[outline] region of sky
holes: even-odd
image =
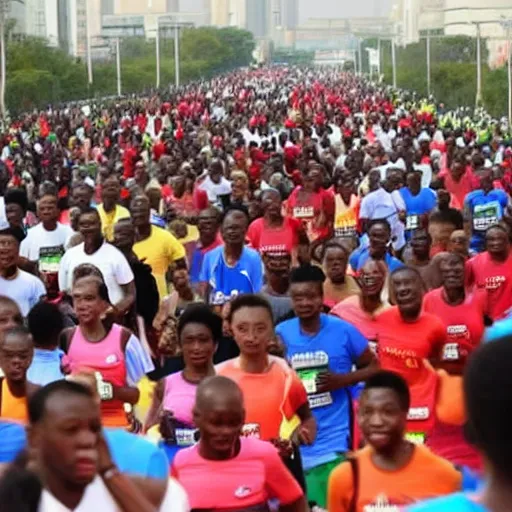
[[[391,6],[392,0],[299,0],[299,14],[301,23],[312,17],[321,18],[345,18],[370,16],[387,16]],[[187,10],[194,11],[200,11],[203,4],[201,0],[181,0],[181,8],[185,11],[185,5]]]

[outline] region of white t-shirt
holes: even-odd
[[[39,260],[39,272],[58,272],[60,263],[65,251],[66,244],[74,232],[70,226],[58,223],[55,230],[49,231],[44,228],[42,223],[41,223],[28,230],[26,238],[22,242],[20,246],[20,255],[34,262]]]
[[[404,233],[405,227],[398,217],[398,212],[406,210],[405,204],[400,193],[396,190],[389,194],[383,187],[365,196],[361,202],[360,218],[372,220],[379,219],[386,219],[389,223],[391,227],[391,232],[393,240],[393,249],[398,250],[403,248],[405,244],[405,238]]]
[[[87,487],[80,503],[73,511],[65,506],[60,502],[49,492],[44,488],[42,492],[37,512],[121,512],[101,477],[97,476],[91,484]],[[158,510],[164,512],[187,512],[190,510],[187,496],[181,485],[175,480],[171,478],[168,482],[166,493],[163,501]]]
[[[42,281],[37,277],[22,270],[18,270],[18,274],[14,279],[8,280],[0,276],[0,294],[9,297],[17,303],[23,316],[26,317],[33,306],[39,302],[40,298],[46,294],[46,290]]]
[[[115,305],[123,299],[124,295],[121,286],[131,283],[134,279],[133,273],[124,255],[114,246],[106,242],[93,254],[86,254],[84,250],[84,243],[69,249],[64,255],[60,263],[58,278],[60,290],[70,291],[72,287],[73,273],[74,269],[81,264],[87,263],[94,265],[101,271],[108,290],[111,303]]]
[[[0,231],[9,227],[9,224],[7,220],[4,196],[0,197]]]
[[[212,181],[209,174],[199,186],[200,189],[206,191],[209,201],[213,203],[217,202],[218,196],[226,195],[231,193],[231,182],[224,177],[221,177],[220,183],[216,183]]]

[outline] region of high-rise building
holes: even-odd
[[[280,0],[280,24],[287,30],[295,30],[299,23],[299,4],[298,0]]]
[[[231,4],[230,0],[210,0],[210,24],[214,26],[230,26],[230,10]]]
[[[266,38],[269,36],[271,28],[271,4],[270,0],[246,0],[245,5],[246,13],[246,28],[257,38]]]
[[[174,13],[180,11],[180,0],[167,0],[166,12]]]

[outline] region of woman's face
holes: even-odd
[[[194,368],[210,366],[213,362],[213,358],[216,348],[216,344],[213,338],[211,330],[205,325],[200,323],[190,323],[185,325],[181,333],[180,340],[185,366]]]
[[[362,267],[360,275],[360,280],[363,296],[373,296],[380,295],[385,284],[386,274],[384,266],[375,261],[370,260]]]
[[[333,282],[338,282],[343,280],[346,273],[348,260],[346,251],[340,248],[331,247],[326,250],[324,257],[324,267],[328,278]]]
[[[5,206],[7,219],[10,225],[14,227],[22,227],[23,223],[24,216],[24,212],[22,208],[19,204],[11,203]]]

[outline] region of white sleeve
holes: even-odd
[[[406,210],[406,206],[402,196],[399,191],[396,190],[392,192],[392,198],[396,208],[400,211],[404,211]]]
[[[27,259],[32,261],[32,259],[30,256],[31,248],[30,237],[26,236],[24,240],[21,242],[19,252],[20,256]],[[37,258],[34,259],[37,260]]]
[[[372,199],[368,196],[367,196],[362,199],[359,217],[362,219],[371,219],[371,214],[369,204],[371,200]]]
[[[173,478],[169,478],[168,484],[166,492],[162,503],[159,509],[160,512],[190,512],[190,507],[187,495],[183,487]]]
[[[60,262],[59,266],[58,277],[58,282],[60,291],[69,291],[68,287],[68,283],[69,263],[68,265],[69,257],[69,251],[66,251]]]
[[[134,275],[132,270],[125,256],[121,252],[116,250],[118,254],[115,256],[117,260],[115,266],[115,275],[117,283],[122,286],[131,283],[134,279]]]
[[[154,370],[154,365],[149,354],[144,348],[142,344],[136,336],[132,334],[127,343],[125,353],[125,358],[127,374],[127,384],[135,387],[142,378],[148,373]]]

